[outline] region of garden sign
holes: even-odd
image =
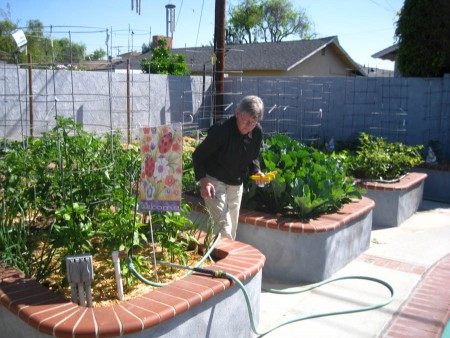
[[[139,184],[140,211],[180,211],[182,186],[182,130],[181,123],[147,128],[140,128],[140,144],[142,163]]]

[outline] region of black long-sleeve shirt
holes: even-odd
[[[193,154],[193,162],[196,179],[199,180],[207,174],[229,185],[239,185],[243,183],[245,177],[249,174],[254,174],[260,170],[260,166],[258,158],[262,141],[262,127],[258,124],[248,135],[241,135],[238,128],[236,116],[230,118],[219,122],[211,127],[205,139],[196,149]]]

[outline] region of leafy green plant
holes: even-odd
[[[199,193],[200,187],[198,183],[195,178],[192,156],[196,146],[200,143],[196,139],[185,137],[183,139],[183,171],[182,180],[183,192],[195,195]]]
[[[204,206],[204,213],[199,213],[195,219],[193,219],[193,226],[191,230],[189,230],[189,235],[196,238],[195,245],[195,250],[198,254],[199,249],[197,244],[200,242],[200,236],[203,240],[203,243],[201,253],[203,257],[210,249],[213,245],[217,238],[218,234],[222,229],[223,225],[217,223],[214,219],[209,209]],[[210,256],[209,259],[213,259]]]
[[[102,245],[112,250],[116,250],[121,247],[130,248],[139,247],[148,242],[146,234],[144,232],[146,225],[141,222],[141,215],[135,215],[134,208],[135,199],[128,197],[124,204],[119,204],[113,205],[99,213],[99,219],[101,223],[99,233],[103,238]]]
[[[90,219],[86,212],[86,207],[83,203],[76,203],[63,205],[55,211],[55,222],[51,228],[51,233],[54,240],[54,245],[64,250],[65,255],[73,255],[75,254],[91,252],[93,248],[90,239],[96,236]]]
[[[20,213],[17,213],[15,208],[9,208],[6,204],[4,199],[1,200],[0,221],[0,261],[10,266],[15,268],[29,276],[33,276],[39,282],[43,281],[46,277],[55,272],[60,268],[58,262],[54,259],[59,253],[58,249],[51,245],[51,241],[45,232],[40,232],[24,223],[24,218],[19,215],[31,214],[26,212],[19,206]]]
[[[373,180],[391,180],[398,179],[407,173],[407,171],[423,162],[423,160],[420,152],[423,147],[422,145],[410,146],[397,142],[389,143],[385,138],[372,136],[366,133],[361,133],[359,137],[359,146],[355,153],[348,152],[344,153],[348,156],[349,172],[357,178]]]
[[[17,142],[8,143],[0,164],[1,203],[5,206],[2,219],[2,259],[40,281],[58,269],[63,274],[64,266],[60,257],[56,267],[52,261],[56,256],[61,256],[95,251],[96,238],[101,235],[107,244],[118,243],[117,249],[122,242],[113,226],[102,228],[107,222],[103,213],[113,205],[122,209],[109,224],[128,225],[123,231],[123,238],[135,238],[134,230],[130,230],[130,219],[133,215],[131,209],[136,199],[136,183],[140,168],[140,157],[138,147],[130,146],[125,150],[120,141],[120,134],[111,134],[103,138],[85,131],[71,119],[57,117],[55,128],[37,138],[30,138],[21,143]]]
[[[28,239],[30,236],[30,229],[24,225],[24,222],[20,218],[16,223],[14,219],[17,216],[7,211],[6,202],[2,199],[0,214],[0,260],[11,266],[12,266],[18,269],[23,269],[26,264],[26,260],[24,258],[28,248]]]
[[[262,169],[265,172],[274,171],[278,173],[270,183],[261,188],[252,181],[247,181],[245,185],[243,204],[248,207],[274,213],[280,213],[294,217],[309,218],[325,213],[336,211],[353,198],[361,198],[361,190],[354,183],[351,177],[347,176],[345,165],[338,157],[322,153],[295,140],[286,135],[276,133],[273,137],[265,138],[260,156]]]
[[[152,222],[155,227],[155,238],[168,253],[170,262],[175,263],[177,260],[183,264],[187,264],[187,255],[186,250],[191,242],[197,242],[196,238],[188,231],[194,228],[193,223],[188,217],[191,211],[191,207],[187,203],[182,203],[180,212],[164,212],[166,213],[156,212],[152,214]]]

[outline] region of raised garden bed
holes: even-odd
[[[318,282],[326,279],[357,257],[369,247],[372,224],[372,210],[376,204],[370,199],[365,197],[361,200],[356,200],[347,204],[336,213],[326,214],[307,222],[250,210],[241,209],[237,234],[237,240],[249,244],[262,252],[267,257],[262,276],[280,281],[297,282]],[[202,208],[196,208],[198,213],[202,212]],[[200,201],[192,199],[194,203]]]
[[[417,211],[422,201],[424,186],[424,182],[427,177],[427,174],[415,172],[410,172],[396,183],[366,182],[362,181],[358,183],[368,191],[364,194],[375,202],[375,208],[373,212],[373,227],[394,227],[399,226]]]
[[[445,202],[450,203],[450,165],[432,164],[425,163],[413,169],[416,171],[427,174],[427,178],[425,182],[423,194],[423,199]]]
[[[119,336],[134,337],[153,336],[157,337],[212,336],[219,336],[225,331],[236,337],[251,337],[252,333],[246,305],[242,300],[241,290],[227,279],[215,278],[198,274],[193,274],[175,282],[130,301],[126,301],[110,307],[94,308],[81,307],[55,294],[33,280],[27,278],[18,271],[0,266],[0,324],[2,336],[9,337],[86,337],[114,337]],[[225,271],[237,277],[245,284],[255,313],[259,314],[259,305],[261,285],[261,271],[264,265],[265,258],[261,252],[248,244],[222,239],[212,254],[220,260],[208,268]],[[258,323],[258,315],[254,320]]]

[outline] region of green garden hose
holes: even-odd
[[[153,282],[147,279],[137,272],[132,262],[131,257],[127,257],[126,262],[127,265],[132,274],[139,280],[145,284],[150,285],[156,287],[161,287],[170,284],[170,282],[164,283]],[[219,242],[221,237],[221,233],[218,233],[214,242],[210,248],[207,252],[202,258],[195,266],[195,268],[199,268],[211,254],[214,249]],[[186,269],[189,267],[187,266],[178,265],[170,263],[166,263],[158,261],[157,263],[170,265],[176,267],[184,268]],[[180,278],[182,278],[193,273],[195,271],[194,268],[191,268],[190,271]],[[199,272],[205,272],[203,271],[196,271]],[[213,271],[212,269],[207,271]],[[215,276],[218,277],[220,276]]]
[[[242,282],[236,277],[226,272],[215,270],[200,268],[203,263],[212,252],[220,239],[220,233],[218,237],[204,257],[193,267],[166,262],[158,261],[157,263],[190,270],[185,276],[197,272],[207,274],[217,278],[226,278],[235,282],[242,290],[246,303],[252,330],[257,335],[264,335],[269,333],[282,326],[296,322],[310,319],[329,316],[363,312],[377,309],[385,306],[392,302],[394,298],[394,289],[389,283],[377,278],[365,276],[347,276],[330,279],[320,282],[298,290],[286,291],[262,287],[262,290],[272,293],[281,294],[296,294],[305,292],[336,281],[357,279],[358,280],[366,280],[380,284],[387,288],[390,293],[390,298],[383,302],[375,305],[348,310],[337,311],[333,312],[327,312],[297,317],[279,323],[264,331],[258,331],[255,324],[253,311],[247,291]],[[170,284],[168,283],[157,283],[147,280],[136,271],[130,259],[128,257],[127,262],[128,267],[135,277],[139,279],[143,283],[158,287]]]
[[[288,291],[264,288],[261,289],[272,293],[283,294],[295,294],[305,292],[336,281],[353,279],[366,280],[378,283],[386,287],[390,293],[390,298],[384,302],[371,306],[356,308],[357,309],[321,313],[308,315],[306,316],[295,317],[287,321],[281,322],[264,331],[258,331],[255,325],[254,316],[249,297],[246,291],[245,287],[239,279],[230,274],[225,273],[226,277],[236,282],[243,292],[246,302],[250,320],[252,329],[253,332],[258,335],[264,335],[282,326],[304,320],[322,317],[369,311],[377,309],[385,306],[392,302],[394,298],[394,290],[391,285],[384,281],[376,278],[365,276],[350,276],[340,277],[323,281],[312,285],[306,288],[302,288],[301,290],[296,290]]]

